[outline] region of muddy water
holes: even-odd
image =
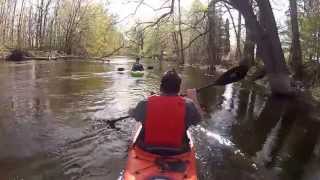
[[[109,127],[101,119],[112,119],[126,115],[128,109],[149,95],[151,91],[157,92],[162,72],[175,66],[166,62],[160,66],[151,62],[144,62],[145,66],[153,65],[154,69],[147,72],[143,78],[132,78],[128,71],[118,72],[117,68],[122,67],[129,70],[133,60],[125,57],[116,57],[110,63],[78,61],[37,62],[33,61],[22,63],[0,63],[0,179],[49,180],[62,179],[118,179],[121,175],[126,160],[127,148],[136,125],[132,119],[126,119],[117,123],[115,127]],[[203,122],[192,130],[193,137],[196,145],[199,174],[200,179],[217,179],[236,180],[247,179],[312,180],[320,179],[320,140],[319,135],[320,125],[316,107],[303,101],[276,97],[269,97],[263,88],[246,82],[211,88],[199,94],[202,103],[207,106],[208,114]],[[183,89],[193,87],[200,87],[212,81],[212,77],[205,76],[203,71],[197,68],[189,67],[175,67],[180,71],[183,78]]]

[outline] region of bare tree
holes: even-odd
[[[11,20],[11,31],[10,35],[11,34],[10,38],[10,42],[13,43],[14,41],[14,32],[15,26],[14,28],[15,22],[16,9],[17,5],[17,0],[12,0],[13,4],[13,10]]]
[[[224,29],[225,33],[225,37],[224,50],[224,54],[228,54],[230,51],[230,34],[229,30],[230,32],[229,23],[229,19],[227,19],[225,23]]]
[[[19,16],[17,31],[17,40],[16,45],[17,43],[18,48],[21,48],[23,45],[22,41],[23,43],[23,41],[21,37],[22,26],[22,22],[24,10],[25,0],[22,0],[20,11]]]
[[[80,16],[81,10],[82,0],[75,0],[77,1],[72,1],[72,8],[70,13],[69,14],[67,22],[65,29],[65,39],[64,48],[67,54],[71,54],[72,53],[73,37],[75,31],[78,25],[80,20]]]
[[[184,46],[183,43],[183,37],[181,27],[182,22],[181,19],[181,7],[180,0],[178,0],[178,15],[179,19],[178,17],[179,20],[178,29],[180,41],[180,58],[181,58],[180,60],[181,64],[184,64],[185,60],[183,46]]]
[[[216,21],[215,0],[211,0],[213,1],[210,1],[208,9],[208,33],[209,31],[208,37],[209,35],[208,42],[208,51],[209,63],[210,65],[209,70],[210,72],[214,72],[215,70],[215,66],[217,63],[217,56],[216,37]]]
[[[236,46],[236,59],[240,59],[241,57],[241,29],[242,31],[241,23],[242,19],[240,11],[238,14],[238,22],[236,39],[237,40],[236,43],[237,41]]]
[[[293,68],[295,72],[295,77],[299,79],[302,75],[302,57],[300,41],[299,27],[298,23],[297,14],[297,4],[296,0],[289,0],[290,4],[290,12],[291,22],[292,38],[292,42],[290,50],[290,61],[292,64]]]
[[[254,57],[255,43],[253,39],[252,33],[251,33],[250,29],[249,29],[246,24],[246,34],[243,53],[243,57],[242,59],[246,62],[240,62],[243,64],[248,66],[249,67],[253,65],[254,61]]]
[[[282,94],[292,94],[292,89],[289,76],[289,72],[286,65],[284,56],[279,37],[276,23],[272,9],[269,0],[260,0],[256,2],[259,8],[259,12],[265,24],[268,24],[268,26],[262,26],[258,20],[252,5],[249,0],[230,0],[229,3],[235,8],[239,10],[244,17],[248,28],[252,33],[254,40],[257,44],[261,51],[261,56],[264,63],[270,84],[271,89],[273,93]]]

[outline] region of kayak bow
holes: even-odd
[[[134,77],[143,77],[144,75],[144,71],[131,71],[131,76]]]

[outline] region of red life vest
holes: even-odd
[[[148,98],[146,119],[144,125],[144,143],[148,145],[157,146],[167,147],[178,148],[182,147],[186,132],[185,117],[185,101],[182,97],[178,96],[152,96]]]

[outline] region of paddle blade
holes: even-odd
[[[224,85],[235,82],[242,80],[246,75],[249,69],[248,66],[245,66],[242,65],[235,67],[229,70],[223,74],[216,80],[214,84],[217,85]]]

